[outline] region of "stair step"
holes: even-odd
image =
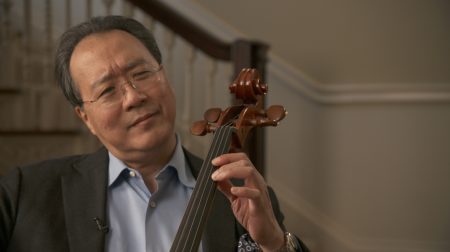
[[[82,131],[80,130],[13,130],[1,130],[0,128],[0,136],[34,136],[32,135],[39,136],[62,136],[66,135],[67,136],[78,135],[82,133]]]

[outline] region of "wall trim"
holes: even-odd
[[[373,103],[450,103],[450,83],[372,83],[350,84],[326,84],[320,83],[298,70],[275,54],[269,52],[270,61],[268,68],[269,79],[274,79],[278,81],[278,84],[284,85],[292,89],[311,101],[322,104],[350,104]]]

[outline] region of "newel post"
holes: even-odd
[[[234,79],[239,74],[242,68],[253,68],[257,69],[261,76],[263,82],[265,82],[266,66],[268,46],[265,44],[258,42],[243,40],[236,40],[231,46],[231,60],[234,66]],[[254,129],[248,137],[244,151],[248,154],[250,159],[261,174],[265,175],[265,136],[263,127],[259,127]],[[263,107],[266,101],[262,100]]]

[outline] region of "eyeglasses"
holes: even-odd
[[[160,65],[156,68],[152,68],[147,66],[142,66],[138,67],[129,73],[127,75],[127,80],[125,83],[119,84],[114,83],[114,81],[109,82],[103,85],[99,89],[95,91],[93,97],[95,98],[91,100],[81,100],[82,103],[96,104],[100,107],[105,108],[111,107],[118,104],[122,102],[126,94],[126,90],[125,86],[128,85],[134,90],[141,92],[147,91],[153,88],[161,79],[160,72],[162,69],[162,65]]]

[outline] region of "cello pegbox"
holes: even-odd
[[[249,68],[245,68],[241,70],[238,76],[232,84],[229,87],[230,92],[235,94],[235,98],[242,100],[244,104],[254,104],[258,101],[258,96],[266,95],[268,88],[266,84],[262,83],[260,76],[257,70]]]

